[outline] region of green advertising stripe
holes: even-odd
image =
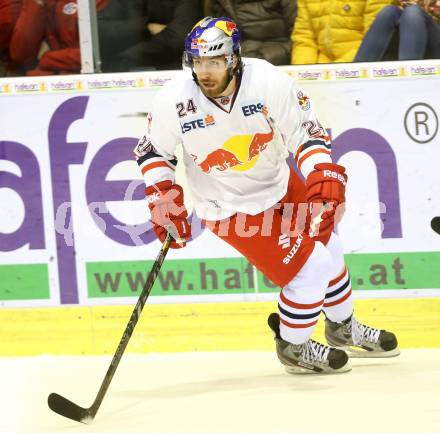
[[[210,293],[222,294],[237,293],[254,293],[256,289],[256,281],[253,268],[244,258],[225,258],[221,259],[211,259],[165,260],[152,291],[152,295],[160,296],[173,295],[189,295],[194,294],[198,295]],[[86,264],[89,297],[130,296],[140,293],[154,261],[136,261],[134,262],[95,262]]]
[[[13,265],[0,265],[0,300],[26,300],[49,299],[50,295],[49,285],[48,268],[48,264],[15,264]]]
[[[352,282],[355,289],[369,290],[382,289],[413,289],[440,288],[440,252],[417,252],[413,253],[394,253],[372,254],[354,254],[346,255],[346,262],[350,271]]]
[[[247,293],[261,292],[266,293],[278,292],[279,288],[260,273],[254,273],[253,267],[243,258],[224,258],[220,259],[204,259],[166,260],[152,290],[154,296]],[[346,255],[346,261],[349,268],[354,290],[382,290],[440,288],[440,252],[418,252],[414,253],[352,254]],[[129,262],[91,262],[86,265],[89,298],[133,296],[139,294],[154,261],[131,261]]]

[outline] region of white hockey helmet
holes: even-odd
[[[232,67],[233,59],[234,54],[240,57],[240,33],[235,23],[230,18],[224,17],[217,18],[207,17],[197,23],[185,39],[185,49],[183,57],[183,66],[192,68],[194,58],[204,56],[211,57],[224,55],[227,61],[228,67]]]

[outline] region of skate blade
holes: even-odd
[[[332,369],[323,369],[323,370],[319,372],[309,369],[298,366],[285,366],[285,370],[288,374],[297,375],[301,375],[316,374],[320,375],[327,374],[335,374],[344,373],[349,371],[352,369],[350,365],[347,362],[347,364],[340,368],[336,370]]]
[[[360,348],[356,348],[349,346],[343,346],[345,347],[337,346],[332,346],[342,350],[346,351],[349,358],[389,358],[399,356],[400,352],[398,348],[392,349],[394,350],[379,352],[381,351],[368,351],[364,349]]]

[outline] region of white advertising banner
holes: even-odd
[[[4,306],[123,303],[138,295],[160,246],[151,229],[141,177],[131,152],[143,131],[153,95],[164,82],[179,72],[2,79],[0,84],[0,303]],[[333,159],[346,166],[349,175],[347,213],[339,228],[345,247],[355,290],[388,294],[440,288],[440,236],[431,229],[431,220],[440,214],[440,142],[438,128],[438,114],[440,110],[440,63],[413,62],[367,65],[314,66],[307,68],[285,67],[285,71],[297,80],[315,104],[320,121],[333,138]],[[233,249],[204,229],[197,217],[192,216],[194,238],[185,249],[170,251],[152,294],[153,302],[173,302],[224,299],[262,299],[273,296],[278,290]],[[178,173],[179,181],[185,186],[184,175]]]

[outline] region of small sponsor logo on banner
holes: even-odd
[[[171,80],[171,77],[167,77],[163,78],[156,77],[154,78],[149,78],[148,81],[148,87],[160,87],[164,85],[167,81]]]
[[[313,81],[317,80],[330,79],[326,76],[325,71],[299,71],[297,77],[298,80],[302,80]]]
[[[398,77],[401,75],[398,67],[393,67],[387,68],[381,67],[383,68],[373,68],[372,70],[372,74],[373,78],[379,78],[394,77]]]
[[[91,80],[87,80],[87,83],[88,89],[92,90],[97,89],[107,89],[112,88],[112,80],[93,79]]]
[[[368,76],[368,71],[365,69],[349,69],[345,68],[343,69],[336,69],[335,72],[335,78],[338,79],[348,79],[367,78]]]
[[[410,68],[410,72],[411,76],[421,76],[432,75],[436,75],[440,73],[440,67],[434,66],[435,65],[430,66],[426,65],[428,66],[411,66]]]
[[[43,92],[47,91],[47,88],[46,83],[42,82],[33,82],[35,83],[29,82],[31,83],[18,83],[14,84],[14,89],[15,93],[26,93],[39,92]]]
[[[137,88],[138,86],[138,81],[134,79],[115,79],[117,80],[113,80],[113,88]]]
[[[78,80],[59,80],[61,81],[51,82],[50,85],[50,90],[53,91],[68,91],[83,90],[84,88],[82,81]]]
[[[118,78],[116,79],[93,79],[87,81],[88,89],[92,90],[103,89],[126,89],[143,87],[144,83],[143,79],[126,79]]]

